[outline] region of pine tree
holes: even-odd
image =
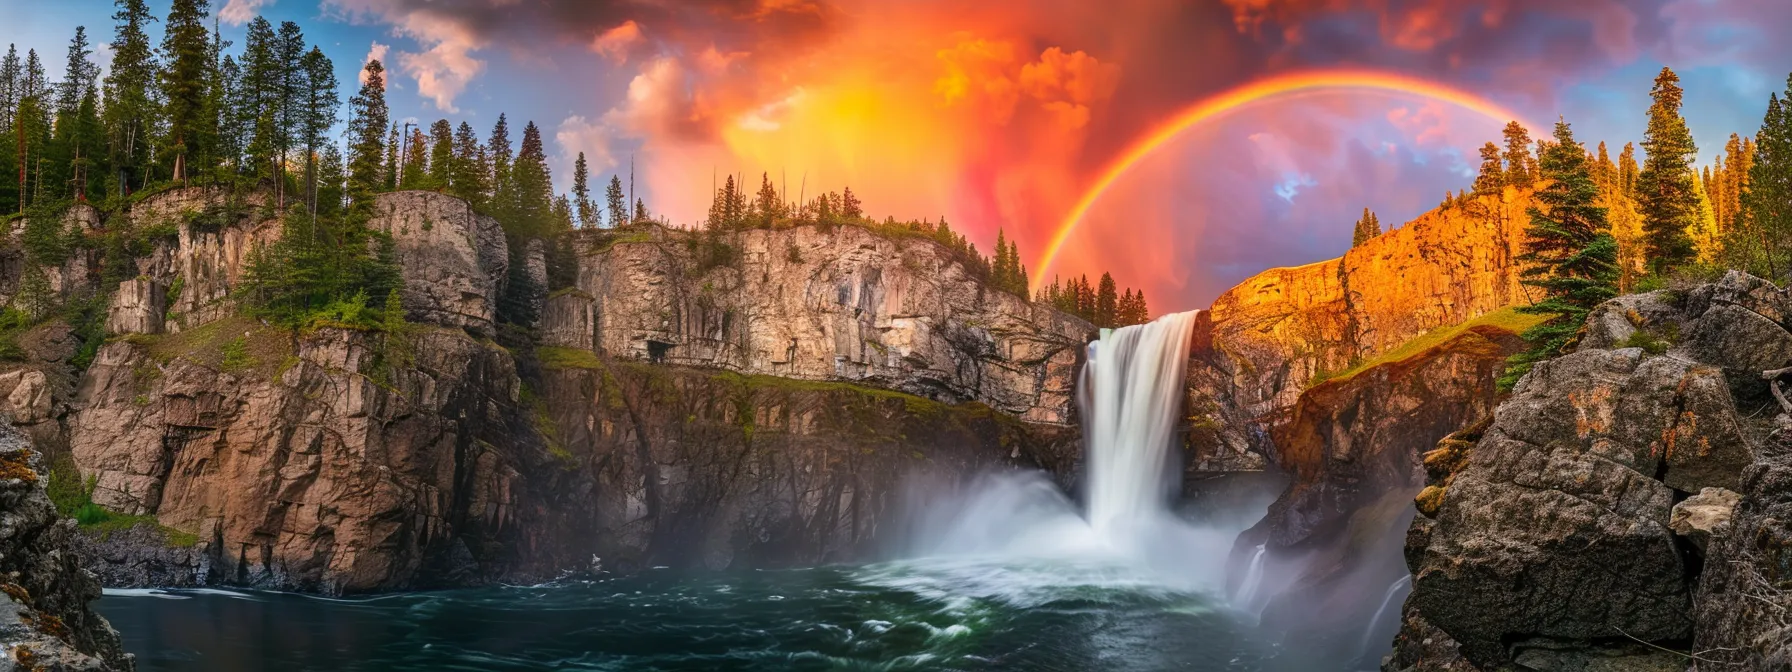
[[[274,86],[279,109],[275,134],[276,158],[276,173],[275,199],[282,208],[286,201],[286,170],[295,147],[302,147],[309,108],[310,73],[305,68],[305,41],[301,28],[293,21],[282,22],[274,46],[278,76]]]
[[[465,200],[476,208],[481,207],[486,201],[488,188],[487,183],[488,168],[485,164],[485,152],[470,124],[464,121],[455,129],[454,154],[448,189],[449,193]]]
[[[348,154],[347,194],[350,212],[359,217],[369,217],[373,214],[374,196],[382,190],[384,182],[385,135],[389,121],[389,111],[385,99],[384,68],[379,60],[371,60],[364,66],[365,82],[349,103],[353,111],[348,126],[348,133],[352,141]]]
[[[593,219],[596,215],[596,206],[591,197],[588,166],[584,152],[579,152],[574,165],[573,184],[573,203],[578,229],[593,226]]]
[[[609,226],[613,228],[625,226],[629,223],[628,216],[628,207],[623,194],[622,186],[619,176],[613,175],[605,193],[607,209],[609,216]]]
[[[1521,256],[1523,284],[1543,290],[1544,298],[1535,304],[1518,308],[1521,313],[1555,316],[1522,334],[1532,348],[1512,358],[1501,384],[1509,388],[1536,363],[1568,351],[1574,343],[1587,314],[1595,307],[1616,295],[1618,274],[1616,263],[1617,247],[1609,232],[1605,209],[1596,205],[1598,193],[1584,149],[1574,140],[1569,123],[1562,121],[1556,125],[1555,142],[1540,160],[1541,177],[1551,183],[1535,194],[1535,200],[1549,209],[1528,208],[1530,220]]]
[[[382,163],[382,191],[393,191],[400,188],[400,177],[402,170],[401,150],[405,141],[401,135],[397,122],[392,122],[384,145],[386,154]]]
[[[1505,178],[1500,149],[1494,142],[1488,142],[1481,148],[1480,155],[1482,161],[1477,178],[1474,183],[1474,192],[1478,195],[1494,195],[1500,192],[1505,183]]]
[[[490,208],[495,216],[502,218],[507,217],[514,208],[514,195],[512,185],[511,168],[514,156],[509,134],[506,116],[501,113],[490,134],[486,150],[491,169],[489,180],[490,200]]]
[[[1531,141],[1527,129],[1516,121],[1510,121],[1504,128],[1503,134],[1506,144],[1504,158],[1506,163],[1505,184],[1519,188],[1529,188],[1535,180],[1535,175],[1532,170],[1534,160],[1530,150]]]
[[[166,66],[161,75],[161,89],[166,100],[168,131],[173,162],[172,177],[178,181],[187,180],[190,170],[186,163],[196,157],[205,157],[218,125],[208,103],[209,71],[213,62],[204,21],[209,14],[209,0],[173,0],[165,25],[165,32],[161,50]],[[200,165],[198,169],[209,170],[210,165]]]
[[[1618,165],[1619,173],[1619,183],[1626,195],[1635,198],[1638,182],[1639,166],[1635,159],[1635,147],[1633,143],[1627,143],[1620,154]]]
[[[411,128],[402,151],[402,164],[399,188],[409,190],[430,188],[428,159],[430,151],[429,141],[420,128]]]
[[[317,164],[312,207],[316,217],[325,219],[337,217],[343,212],[344,202],[344,184],[346,177],[342,153],[335,143],[326,141],[323,145]]]
[[[762,184],[755,197],[754,205],[754,211],[760,222],[761,226],[770,227],[778,219],[786,215],[782,200],[777,190],[770,182],[768,173],[762,173]]]
[[[455,150],[454,128],[446,119],[435,121],[431,126],[429,138],[430,144],[428,163],[429,170],[426,188],[442,191],[446,190],[452,182],[454,170]]]
[[[1369,209],[1365,208],[1362,217],[1356,222],[1353,234],[1352,248],[1360,246],[1377,236],[1381,235],[1382,231],[1377,218]]]
[[[636,198],[634,206],[633,223],[643,223],[651,221],[651,218],[647,208],[641,198]]]
[[[1694,222],[1686,233],[1693,243],[1698,261],[1702,263],[1714,263],[1722,252],[1722,240],[1719,232],[1712,200],[1705,187],[1709,180],[1710,171],[1706,170],[1701,180],[1695,181],[1696,207],[1694,214]]]
[[[149,182],[151,134],[158,125],[158,111],[155,103],[156,77],[159,68],[145,27],[155,20],[144,0],[115,0],[115,37],[111,44],[113,59],[110,71],[105,81],[105,104],[103,121],[107,131],[110,160],[114,173],[114,189],[123,196]]]
[[[242,70],[241,78],[232,107],[249,121],[246,125],[250,131],[246,149],[247,173],[265,180],[278,181],[277,169],[280,146],[280,119],[285,88],[285,77],[279,58],[278,38],[270,21],[258,15],[248,23],[243,54],[240,63]]]
[[[22,136],[16,132],[15,123],[20,102],[23,68],[15,47],[10,45],[6,56],[0,60],[0,170],[12,170],[22,167],[23,163],[18,157]],[[14,180],[11,175],[0,175],[0,214],[22,212],[22,206],[20,186],[23,180]]]
[[[1786,98],[1772,93],[1762,125],[1756,137],[1748,179],[1749,185],[1743,198],[1739,241],[1757,250],[1745,263],[1754,272],[1764,272],[1769,279],[1778,279],[1781,271],[1789,266],[1788,243],[1792,241],[1792,110],[1787,109],[1788,101],[1792,101],[1792,76],[1788,77]]]
[[[1605,142],[1601,141],[1598,146],[1596,161],[1592,167],[1595,180],[1602,188],[1615,183],[1617,176],[1617,169],[1610,157]]]
[[[1118,326],[1116,322],[1118,304],[1118,294],[1115,282],[1110,274],[1104,272],[1100,279],[1094,305],[1094,323],[1097,327],[1108,328]]]
[[[845,218],[855,220],[864,217],[864,214],[861,203],[849,187],[844,188],[841,200],[841,213]]]
[[[1679,79],[1671,69],[1663,68],[1654,85],[1648,126],[1643,143],[1646,159],[1638,178],[1638,185],[1646,244],[1652,270],[1661,276],[1692,260],[1695,250],[1687,230],[1696,224],[1697,212],[1696,175],[1689,166],[1697,151],[1690,132],[1680,114],[1683,92],[1678,85]]]
[[[545,148],[538,127],[531,121],[525,125],[522,141],[512,171],[512,177],[516,207],[512,214],[520,232],[529,237],[546,237],[551,229],[553,196],[550,173],[546,161]]]
[[[305,78],[305,93],[299,128],[299,141],[304,148],[306,165],[306,190],[314,215],[317,211],[318,188],[316,184],[318,148],[330,143],[326,136],[336,122],[339,103],[338,83],[331,60],[314,46],[302,59],[301,67]]]

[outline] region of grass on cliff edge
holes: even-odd
[[[1359,363],[1344,371],[1327,376],[1315,377],[1314,385],[1324,382],[1344,382],[1365,371],[1381,365],[1407,361],[1478,327],[1491,327],[1517,335],[1555,316],[1520,313],[1517,306],[1509,306],[1457,325],[1440,327],[1408,341],[1378,356]]]
[[[190,548],[198,543],[197,535],[162,525],[154,515],[126,515],[111,511],[92,501],[94,478],[82,483],[71,460],[62,459],[51,469],[46,491],[59,514],[76,520],[81,529],[104,540],[116,532],[144,526],[159,532],[169,547]]]

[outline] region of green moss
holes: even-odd
[[[46,489],[53,504],[61,515],[75,519],[82,529],[104,540],[113,533],[140,527],[147,527],[160,533],[165,543],[171,547],[190,548],[198,543],[197,535],[162,525],[155,516],[147,515],[127,515],[114,512],[93,502],[91,496],[97,480],[91,477],[83,484],[71,460],[63,457],[52,469]]]
[[[255,360],[247,353],[247,340],[241,336],[224,343],[221,349],[222,358],[220,364],[220,370],[226,372],[237,372],[254,366]]]
[[[1438,328],[1410,340],[1374,358],[1357,363],[1348,369],[1326,377],[1316,382],[1346,381],[1363,372],[1381,365],[1403,362],[1423,354],[1440,345],[1477,328],[1491,328],[1517,335],[1549,319],[1554,316],[1521,313],[1514,307],[1506,307],[1460,324]]]
[[[544,368],[552,370],[580,369],[589,370],[602,369],[602,364],[595,354],[589,351],[580,349],[548,346],[543,346],[535,349],[536,357]]]
[[[1619,348],[1641,348],[1650,355],[1661,355],[1680,341],[1678,325],[1670,323],[1656,329],[1639,329],[1619,344]]]

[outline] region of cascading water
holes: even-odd
[[[1184,376],[1196,312],[1167,315],[1152,323],[1111,331],[1089,346],[1080,388],[1088,459],[1087,520],[1098,535],[1111,539],[1157,525],[1167,512],[1168,456],[1183,398]]]
[[[1232,602],[1237,607],[1241,609],[1249,609],[1256,598],[1262,579],[1264,558],[1266,554],[1266,544],[1261,544],[1256,547],[1246,573]]]
[[[1411,574],[1401,578],[1390,585],[1385,595],[1384,599],[1365,629],[1359,648],[1358,659],[1369,655],[1371,639],[1376,631],[1376,627],[1381,621],[1384,613],[1393,602],[1394,596],[1402,589],[1410,586],[1412,579]]]
[[[1236,531],[1198,527],[1177,518],[1170,509],[1171,453],[1184,395],[1184,375],[1197,312],[1167,315],[1151,323],[1105,331],[1101,339],[1089,345],[1087,362],[1081,374],[1078,401],[1084,422],[1086,451],[1085,506],[1081,512],[1043,472],[1008,472],[985,475],[956,498],[931,493],[914,497],[924,508],[914,556],[975,556],[987,559],[1067,561],[1071,564],[1123,567],[1150,582],[1187,589],[1213,589],[1221,582],[1223,563],[1205,561],[1224,556]]]

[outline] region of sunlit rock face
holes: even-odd
[[[1092,325],[1046,306],[991,288],[973,276],[945,248],[926,240],[879,236],[856,226],[747,231],[727,238],[718,249],[689,236],[673,237],[654,231],[588,244],[581,257],[578,287],[593,303],[590,312],[567,306],[550,306],[545,329],[563,344],[583,344],[587,331],[598,349],[615,356],[809,380],[849,381],[894,389],[950,403],[978,401],[1032,423],[1071,423],[1074,380],[1083,345],[1095,335]],[[595,325],[565,324],[566,318],[595,320]]]
[[[1416,654],[1433,626],[1458,643],[1461,657],[1481,669],[1591,669],[1685,669],[1684,657],[1661,649],[1685,645],[1746,669],[1774,669],[1786,663],[1784,612],[1792,606],[1783,592],[1759,589],[1783,578],[1788,557],[1783,524],[1786,441],[1772,427],[1792,422],[1772,398],[1758,368],[1769,361],[1787,364],[1789,298],[1766,282],[1734,272],[1715,284],[1617,299],[1593,313],[1580,350],[1536,366],[1500,407],[1487,431],[1448,468],[1434,473],[1407,540],[1406,556],[1415,584],[1391,669],[1428,669]],[[1691,524],[1691,508],[1701,508],[1704,525]]]
[[[1247,280],[1217,298],[1197,339],[1190,370],[1190,415],[1195,428],[1186,451],[1190,468],[1218,471],[1261,468],[1262,462],[1250,454],[1273,455],[1268,430],[1287,421],[1302,391],[1326,374],[1342,371],[1438,327],[1459,324],[1505,306],[1530,302],[1515,263],[1531,203],[1529,191],[1509,189],[1500,196],[1480,197],[1462,205],[1434,211],[1348,251],[1343,257],[1298,267],[1271,269]]]

